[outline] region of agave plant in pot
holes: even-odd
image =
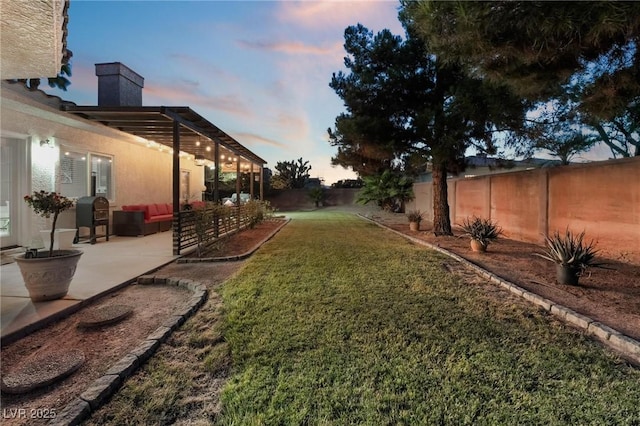
[[[475,216],[473,217],[464,219],[461,227],[465,234],[471,238],[470,245],[473,252],[485,252],[489,244],[498,238],[502,233],[502,229],[494,222],[489,219],[483,219]]]
[[[597,267],[608,269],[604,263],[595,261],[597,250],[595,250],[595,244],[592,240],[588,243],[584,241],[585,231],[575,235],[568,228],[563,236],[557,230],[551,237],[545,236],[546,252],[533,254],[555,263],[556,265],[556,279],[558,283],[568,285],[578,285],[579,277],[584,274],[585,270],[589,267]]]
[[[412,210],[407,213],[407,217],[409,222],[410,230],[413,231],[419,231],[420,229],[420,222],[422,221],[423,217],[423,213],[419,210]]]
[[[55,192],[39,191],[34,191],[32,195],[25,196],[24,200],[33,210],[37,214],[45,218],[52,218],[52,225],[49,249],[41,252],[34,250],[29,250],[24,254],[17,256],[16,259],[31,299],[36,302],[62,298],[67,294],[70,283],[75,273],[78,261],[82,254],[81,250],[54,250],[54,241],[56,233],[56,226],[59,214],[73,206],[72,200]]]

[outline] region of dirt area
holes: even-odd
[[[470,240],[454,230],[457,236],[437,237],[430,231],[430,224],[422,222],[420,231],[410,231],[406,216],[402,214],[390,214],[377,212],[366,215],[371,219],[384,224],[395,230],[420,239],[454,253],[470,261],[523,288],[611,327],[635,339],[640,341],[640,265],[630,263],[624,260],[602,259],[610,269],[590,268],[585,276],[580,277],[579,286],[559,285],[555,279],[555,264],[532,254],[536,252],[542,252],[544,248],[538,245],[502,238],[489,245],[486,253],[475,253],[470,250]]]
[[[59,412],[74,398],[87,389],[91,382],[100,377],[114,364],[155,330],[173,313],[185,306],[192,294],[189,290],[172,286],[134,284],[100,299],[89,307],[93,308],[109,305],[128,305],[134,307],[133,314],[118,323],[96,328],[82,328],[77,326],[83,319],[84,309],[2,348],[1,356],[2,362],[1,368],[3,376],[16,366],[42,353],[53,350],[80,349],[85,353],[85,362],[79,370],[63,381],[22,395],[1,394],[3,414],[1,424],[14,425],[29,425],[46,424],[52,416]],[[156,276],[192,279],[206,285],[211,292],[240,268],[243,262],[222,262],[216,263],[181,264],[172,263],[155,272]],[[222,244],[217,245],[218,251],[207,254],[211,256],[231,256],[244,254],[268,236],[282,221],[275,220],[263,222],[254,228],[231,236]]]
[[[2,349],[2,369],[3,375],[13,367],[27,361],[37,355],[49,351],[59,351],[76,348],[84,352],[86,361],[79,370],[68,378],[57,384],[39,389],[23,395],[10,395],[2,394],[3,424],[37,424],[37,420],[45,420],[31,418],[32,414],[37,417],[45,417],[53,415],[58,412],[77,395],[85,390],[92,381],[98,378],[126,353],[141,342],[159,326],[178,307],[182,307],[190,297],[190,291],[181,288],[157,285],[132,285],[123,290],[106,296],[91,306],[103,306],[111,304],[124,304],[134,307],[133,314],[121,322],[108,326],[93,329],[77,327],[82,317],[82,310],[58,322],[25,337]],[[12,419],[10,413],[17,409],[26,409],[26,418]]]
[[[98,300],[93,306],[104,304],[124,304],[136,306],[133,315],[116,324],[94,329],[78,329],[81,311],[24,338],[2,349],[2,372],[38,353],[54,348],[80,348],[85,352],[86,362],[77,372],[62,382],[25,395],[2,395],[3,424],[45,424],[46,420],[29,418],[21,419],[11,418],[10,410],[25,409],[28,416],[31,410],[61,411],[67,403],[86,389],[91,382],[99,377],[112,365],[140,342],[189,299],[190,291],[172,287],[155,285],[149,286],[133,285]],[[555,283],[555,265],[531,254],[541,250],[540,246],[502,239],[489,246],[489,251],[483,254],[471,253],[468,238],[450,237],[435,237],[424,222],[421,231],[411,232],[405,216],[369,212],[367,216],[403,233],[416,237],[451,251],[524,288],[595,319],[636,339],[640,339],[640,266],[616,260],[607,260],[614,270],[593,269],[589,275],[582,277],[580,287],[561,286]],[[206,285],[212,293],[224,281],[239,270],[243,262],[219,262],[221,263],[171,264],[156,272],[156,276],[193,279]],[[246,253],[265,238],[280,225],[281,221],[266,221],[252,229],[232,236],[223,244],[215,245],[216,250],[206,256],[233,256]],[[472,280],[474,274],[461,273],[455,268],[465,280]],[[496,297],[502,297],[500,292],[496,292]]]
[[[264,239],[268,237],[274,230],[284,222],[284,218],[274,218],[276,219],[266,220],[255,225],[253,229],[246,229],[241,232],[243,236],[241,239],[233,235],[227,238],[222,238],[201,251],[200,257],[207,258],[238,256],[246,254]],[[193,251],[184,257],[191,258],[197,258],[197,251]]]

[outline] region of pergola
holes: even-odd
[[[197,165],[214,165],[214,182],[213,195],[214,201],[219,201],[219,177],[221,171],[237,172],[236,186],[237,226],[240,226],[240,177],[243,172],[250,172],[250,196],[254,198],[254,173],[259,172],[260,200],[264,195],[263,165],[267,162],[245,147],[233,138],[188,107],[162,106],[157,107],[135,106],[79,106],[72,104],[61,105],[62,110],[78,116],[139,137],[141,142],[172,152],[172,197],[174,221],[173,226],[173,253],[179,255],[183,247],[183,237],[188,241],[189,235],[183,235],[183,221],[189,221],[180,211],[180,158],[192,156]],[[187,246],[194,243],[185,242]]]
[[[182,106],[128,106],[124,107],[102,106],[80,106],[69,104],[61,107],[65,111],[112,128],[140,137],[149,144],[154,144],[172,151],[173,159],[173,171],[172,175],[174,212],[179,211],[180,199],[180,157],[192,156],[196,164],[213,166],[215,175],[213,193],[214,201],[219,201],[218,183],[220,172],[236,172],[239,177],[241,173],[250,173],[252,199],[254,196],[253,191],[254,174],[258,171],[260,182],[260,200],[264,195],[262,166],[267,162],[190,108]],[[240,194],[240,179],[236,180],[236,193]]]

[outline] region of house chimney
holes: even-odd
[[[95,64],[96,74],[98,77],[98,106],[142,106],[142,90],[144,83],[144,78],[126,66],[119,62]]]

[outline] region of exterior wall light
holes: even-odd
[[[195,162],[196,166],[204,166],[205,162],[205,158],[204,156],[200,154],[196,154],[195,157]]]
[[[53,148],[55,147],[54,142],[49,139],[45,139],[40,141],[40,147],[44,147]]]

